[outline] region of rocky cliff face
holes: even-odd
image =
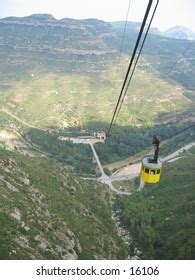
[[[8,47],[19,48],[39,49],[50,50],[69,53],[83,54],[100,54],[113,51],[114,50],[108,50],[109,40],[116,40],[114,29],[111,24],[95,19],[77,20],[65,18],[66,19],[56,20],[52,15],[44,14],[37,14],[21,18],[13,17],[4,18],[0,20],[0,44]]]
[[[162,35],[170,38],[180,39],[191,40],[195,40],[195,33],[191,30],[188,28],[181,26],[176,26],[174,27],[173,27],[169,29],[162,33]]]

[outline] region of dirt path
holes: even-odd
[[[31,124],[21,119],[10,111],[4,107],[1,109],[0,110],[1,112],[5,113],[18,121],[18,122],[23,124],[28,127],[44,131],[46,131],[49,129],[47,128],[39,127]]]

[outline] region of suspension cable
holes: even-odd
[[[189,126],[179,131],[178,131],[171,135],[160,140],[161,142],[169,139],[174,137],[175,136],[176,136],[191,128],[194,127],[195,127],[195,124],[193,124]]]
[[[116,87],[116,82],[119,69],[119,65],[121,60],[121,54],[123,49],[125,36],[127,26],[129,14],[132,0],[129,0],[127,12],[126,17],[124,28],[123,32],[121,45],[120,50],[120,52],[118,58],[116,70],[114,81],[114,91]]]
[[[153,1],[149,1],[148,5],[141,28],[140,29],[134,49],[132,57],[134,59],[131,59],[129,65],[121,91],[119,97],[113,116],[109,129],[108,134],[109,135],[111,131],[113,123],[117,118],[124,100],[126,94],[131,81],[136,67],[141,53],[146,39],[153,19],[158,5],[159,4],[159,0],[157,0],[156,6],[155,7],[146,32],[136,59],[135,62],[134,66],[129,79],[126,87],[127,79],[131,69],[132,63],[133,65],[135,55],[144,29],[146,23],[145,19],[147,20],[148,15],[147,12],[149,7],[149,12],[150,10]],[[166,73],[166,76],[168,76],[178,63],[184,56],[191,46],[193,42],[191,41],[182,53]],[[169,139],[174,137],[174,136],[178,135],[187,130],[193,127],[195,127],[195,124],[192,125],[187,127],[167,137],[162,139],[161,142]],[[154,94],[160,86],[162,82],[162,80],[157,86],[153,92]],[[123,96],[122,94],[125,87],[126,85],[125,94]],[[146,18],[146,14],[147,14],[147,16]],[[118,108],[119,105],[119,110]]]
[[[123,94],[123,91],[127,82],[128,77],[133,63],[135,58],[136,52],[138,48],[146,23],[148,17],[153,1],[154,0],[149,0],[148,4],[140,29],[135,45],[130,61],[125,78],[122,86],[118,100],[114,112],[110,125],[108,132],[108,136],[110,134],[115,117],[116,114]]]
[[[121,102],[117,113],[115,119],[115,123],[118,117],[118,115],[121,109],[122,105],[124,101],[124,99],[127,93],[127,91],[131,82],[132,78],[138,62],[140,56],[146,39],[148,35],[149,30],[155,14],[159,3],[159,0],[157,0],[157,2],[153,11],[153,13],[148,26],[146,32],[141,46],[139,51],[131,74],[126,88]]]
[[[190,41],[190,42],[184,50],[178,57],[176,60],[171,66],[165,74],[165,78],[168,77],[169,77],[169,75],[173,70],[182,58],[184,58],[184,56],[186,53],[191,47],[193,43],[193,41]],[[159,89],[165,81],[163,80],[164,81],[160,81],[157,86],[153,89],[152,94],[149,95],[148,99],[154,95]],[[146,102],[145,105],[140,109],[142,110],[147,106]]]

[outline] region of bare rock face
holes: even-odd
[[[57,20],[50,14],[35,14],[27,17],[8,17],[0,20],[0,43],[4,44],[9,41],[9,47],[16,49],[24,48],[30,51],[37,50],[48,51],[53,51],[61,53],[75,54],[94,54],[98,55],[112,52],[114,50],[109,50],[108,38],[117,42],[116,34],[112,25],[101,20],[94,19],[78,20],[66,18],[65,19]],[[8,34],[7,30],[9,30],[9,40],[8,38]]]

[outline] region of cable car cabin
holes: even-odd
[[[158,159],[157,162],[151,162],[151,158],[150,157],[146,157],[142,160],[141,173],[141,178],[144,182],[149,183],[158,183],[160,180],[161,174],[162,164]]]

